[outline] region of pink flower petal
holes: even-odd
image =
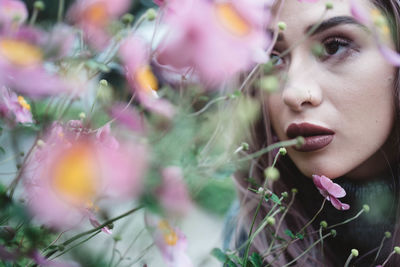
[[[378,46],[379,50],[385,59],[390,63],[395,66],[400,66],[400,56],[397,52],[386,46],[382,44],[379,44]]]
[[[347,204],[343,203],[336,198],[331,196],[331,202],[334,207],[339,210],[347,210],[351,207]]]
[[[366,9],[360,5],[359,4],[356,0],[350,0],[350,5],[351,13],[355,19],[361,23],[366,24],[370,22],[370,17]]]

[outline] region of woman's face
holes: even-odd
[[[321,0],[316,3],[303,3],[296,0],[287,0],[284,5],[277,21],[284,21],[287,26],[278,39],[272,54],[278,58],[276,66],[280,75],[286,81],[282,89],[268,96],[267,105],[273,128],[280,140],[286,140],[302,134],[307,142],[301,149],[288,148],[289,155],[301,172],[309,177],[313,174],[325,175],[334,178],[345,175],[354,178],[365,178],[383,171],[394,158],[395,143],[391,143],[391,137],[394,121],[394,106],[393,85],[396,69],[381,56],[370,30],[352,18],[350,10],[350,0],[341,0],[331,1],[334,7],[323,16],[326,1]],[[311,27],[322,20],[322,24],[310,37],[299,43]],[[358,0],[361,6],[370,11],[373,6],[366,0]],[[317,55],[311,51],[319,44],[324,48],[322,54]],[[286,56],[278,57],[284,50],[294,46]]]

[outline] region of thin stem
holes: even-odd
[[[326,202],[326,198],[324,198],[324,202],[323,200],[321,207],[320,208],[311,220],[298,232],[301,233],[313,222],[323,209]]]
[[[125,251],[124,253],[114,267],[117,267],[122,261],[126,256],[133,245],[144,231],[146,230],[144,229],[142,229],[136,236],[134,239]]]
[[[58,22],[61,22],[63,17],[63,13],[65,4],[64,0],[59,0],[58,14],[57,18]]]
[[[387,264],[390,259],[395,253],[395,251],[392,251],[387,258],[383,263],[381,266],[383,267]]]
[[[222,96],[218,97],[208,102],[203,108],[196,112],[192,113],[188,115],[187,116],[191,117],[196,116],[202,113],[207,110],[210,106],[220,101],[229,99],[229,96]]]
[[[301,254],[291,261],[283,266],[281,267],[285,267],[289,266],[294,263],[303,256],[311,250],[311,248],[312,248],[324,239],[327,238],[327,237],[332,235],[332,233],[330,233],[326,234],[326,235],[321,238],[323,239],[319,239],[312,244],[311,246],[301,253]]]
[[[31,18],[29,22],[29,25],[32,26],[35,24],[39,11],[37,8],[34,8],[33,11]]]
[[[114,260],[116,249],[117,241],[114,240],[112,251],[111,260],[110,258],[109,266],[111,267]]]
[[[322,232],[322,228],[323,230],[322,225],[319,229],[319,236],[321,240],[321,254],[324,259],[324,254],[323,243],[323,239],[322,239],[323,237]]]
[[[355,216],[340,223],[338,223],[328,227],[327,229],[329,229],[342,225],[354,220],[360,216],[364,211],[364,209],[362,209],[362,210],[355,215]]]
[[[344,267],[348,267],[350,263],[353,258],[353,254],[351,252],[345,263]]]
[[[385,234],[380,244],[379,248],[375,257],[371,265],[372,266],[373,266],[375,262],[376,262],[378,258],[382,248],[385,240],[386,238]]]
[[[237,162],[241,162],[250,160],[261,156],[273,150],[274,149],[282,147],[287,147],[299,144],[297,139],[290,139],[292,140],[288,140],[275,143],[268,146],[254,153],[248,155],[236,161]]]

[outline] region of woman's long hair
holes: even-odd
[[[265,230],[259,233],[253,242],[251,248],[251,252],[258,252],[270,266],[283,266],[298,256],[308,248],[319,238],[317,235],[308,235],[300,242],[295,242],[289,245],[283,253],[278,254],[270,253],[266,256],[265,253],[269,247],[274,234],[289,241],[290,239],[284,232],[285,229],[292,229],[296,231],[300,230],[310,219],[306,214],[304,206],[298,201],[294,201],[293,205],[288,211],[277,232],[277,224],[267,227],[272,227],[271,231]],[[260,194],[254,193],[247,188],[255,188],[249,183],[246,178],[251,177],[261,186],[264,182],[264,169],[272,164],[276,151],[275,151],[256,159],[251,162],[247,173],[238,173],[235,180],[237,185],[240,202],[240,210],[236,235],[237,239],[245,233],[248,234],[258,204],[260,200]],[[272,129],[267,108],[263,108],[261,116],[250,128],[250,142],[251,152],[257,151],[277,141]],[[387,16],[391,29],[396,50],[400,51],[400,0],[372,0],[373,4],[378,8]],[[279,162],[277,166],[280,172],[280,179],[274,182],[268,182],[268,188],[273,192],[279,196],[284,191],[290,193],[293,186],[293,182],[295,178],[302,175],[298,169],[292,164],[287,164]],[[335,257],[334,252],[326,248],[323,256],[320,247],[316,246],[296,262],[296,266],[336,266]],[[393,87],[395,111],[395,123],[397,126],[400,121],[399,69],[397,69]],[[399,216],[400,210],[398,203],[396,203],[397,211],[392,241],[392,247],[400,244]],[[258,214],[255,226],[259,225],[262,220],[273,206],[269,203],[264,201]],[[261,101],[264,107],[266,98],[265,93],[260,90],[249,90],[251,95]],[[385,266],[400,266],[400,257],[392,257],[390,262]],[[394,126],[397,137],[397,144],[400,139],[400,132]],[[399,173],[397,173],[395,183],[400,185],[399,178]],[[313,232],[312,225],[307,230],[307,232]],[[279,221],[281,212],[276,217],[276,222]],[[400,152],[400,144],[397,145]]]

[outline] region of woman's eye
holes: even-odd
[[[334,38],[330,38],[326,40],[322,43],[323,51],[321,58],[324,60],[328,59],[332,57],[339,57],[340,60],[342,57],[346,57],[348,54],[352,49],[352,42],[349,40],[341,38],[335,37]]]

